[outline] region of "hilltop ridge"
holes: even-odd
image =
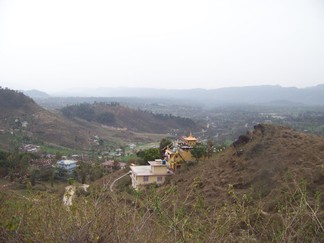
[[[192,104],[203,104],[209,107],[210,106],[226,104],[270,104],[274,102],[282,101],[284,102],[308,105],[324,105],[324,92],[323,85],[319,85],[312,87],[303,88],[289,87],[282,87],[278,85],[260,85],[258,86],[230,87],[214,89],[169,89],[139,88],[109,88],[105,87],[97,88],[77,88],[69,91],[52,94],[52,96],[61,97],[133,97],[137,97],[155,99],[170,99],[186,101]],[[53,97],[52,103],[55,99]]]

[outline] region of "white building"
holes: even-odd
[[[68,171],[71,171],[75,169],[77,165],[77,161],[73,160],[61,160],[57,162],[57,166]]]

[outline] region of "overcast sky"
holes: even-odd
[[[0,85],[16,89],[28,89],[35,88],[49,92],[79,87],[142,87],[165,88],[210,88],[268,84],[300,87],[313,86],[324,82],[324,0],[318,0],[196,0],[87,0],[0,0]]]

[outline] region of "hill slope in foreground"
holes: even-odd
[[[275,212],[276,201],[281,195],[283,185],[287,186],[304,182],[312,193],[320,193],[324,192],[324,137],[302,133],[286,127],[264,124],[260,124],[255,127],[254,132],[249,132],[245,135],[240,136],[238,140],[229,148],[225,152],[218,154],[216,159],[200,163],[189,170],[181,172],[173,178],[172,182],[180,187],[180,191],[191,186],[193,180],[197,181],[200,190],[208,205],[220,205],[231,198],[229,190],[234,189],[238,194],[248,193],[252,194],[253,198],[259,199],[264,203],[263,211]],[[321,209],[324,210],[324,205],[322,201]]]
[[[190,204],[190,210],[197,212],[199,207],[205,208],[207,216],[200,216],[194,219],[198,221],[195,227],[201,224],[211,228],[205,232],[206,236],[218,241],[252,241],[250,240],[283,242],[296,241],[311,241],[316,242],[324,238],[324,137],[302,133],[286,127],[266,124],[260,124],[255,126],[253,131],[241,136],[232,146],[208,161],[202,161],[197,164],[182,168],[170,181],[168,186],[173,185],[178,194],[176,198],[172,196],[166,200],[172,202],[177,201],[180,207]]]
[[[195,165],[184,167],[173,176],[167,184],[159,188],[151,187],[143,191],[121,190],[116,193],[109,190],[109,181],[104,180],[91,184],[88,193],[78,193],[69,209],[62,204],[62,193],[54,193],[53,189],[41,192],[32,190],[22,196],[9,186],[0,188],[0,215],[0,240],[14,242],[26,241],[103,242],[276,242],[321,242],[324,236],[324,217],[323,192],[324,170],[323,166],[324,150],[324,138],[297,132],[287,128],[268,125],[258,125],[253,132],[243,136],[231,147],[207,161],[202,161]]]

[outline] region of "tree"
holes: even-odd
[[[199,159],[205,154],[206,150],[206,146],[202,144],[197,144],[191,149],[191,153],[194,158],[195,158],[198,163],[199,161]]]
[[[152,161],[156,159],[160,158],[160,149],[158,148],[151,148],[141,151],[138,152],[137,155],[139,157],[142,159],[142,163],[140,164],[147,164],[147,161]]]
[[[214,143],[213,140],[209,139],[208,138],[207,145],[207,156],[209,159],[212,155],[214,147]]]
[[[166,147],[170,147],[172,146],[172,142],[171,140],[167,138],[162,138],[164,139],[161,139],[159,147],[160,147],[160,150],[166,149]]]
[[[104,124],[110,125],[114,124],[116,120],[115,117],[114,113],[110,112],[104,112],[106,113],[102,113],[98,115],[97,116],[96,118],[97,122]]]
[[[173,145],[171,140],[167,138],[163,138],[163,140],[162,138],[159,145],[160,151],[160,156],[162,157],[164,156],[164,152],[167,147],[171,147]]]
[[[56,168],[55,175],[55,177],[53,178],[60,179],[64,178],[68,175],[68,171],[66,169],[59,166]]]
[[[35,186],[36,184],[36,180],[37,180],[40,173],[40,172],[39,168],[35,167],[36,166],[31,166],[29,169],[29,174],[31,186]]]
[[[91,166],[90,164],[83,161],[81,161],[78,167],[74,170],[74,174],[75,178],[76,178],[83,184],[87,183],[86,182],[87,176],[90,174]]]
[[[21,181],[27,173],[27,171],[29,166],[29,162],[31,158],[31,155],[26,153],[24,154],[12,153],[8,156],[7,161],[8,159],[8,170],[11,182],[12,181],[13,181],[15,177],[19,179]]]

